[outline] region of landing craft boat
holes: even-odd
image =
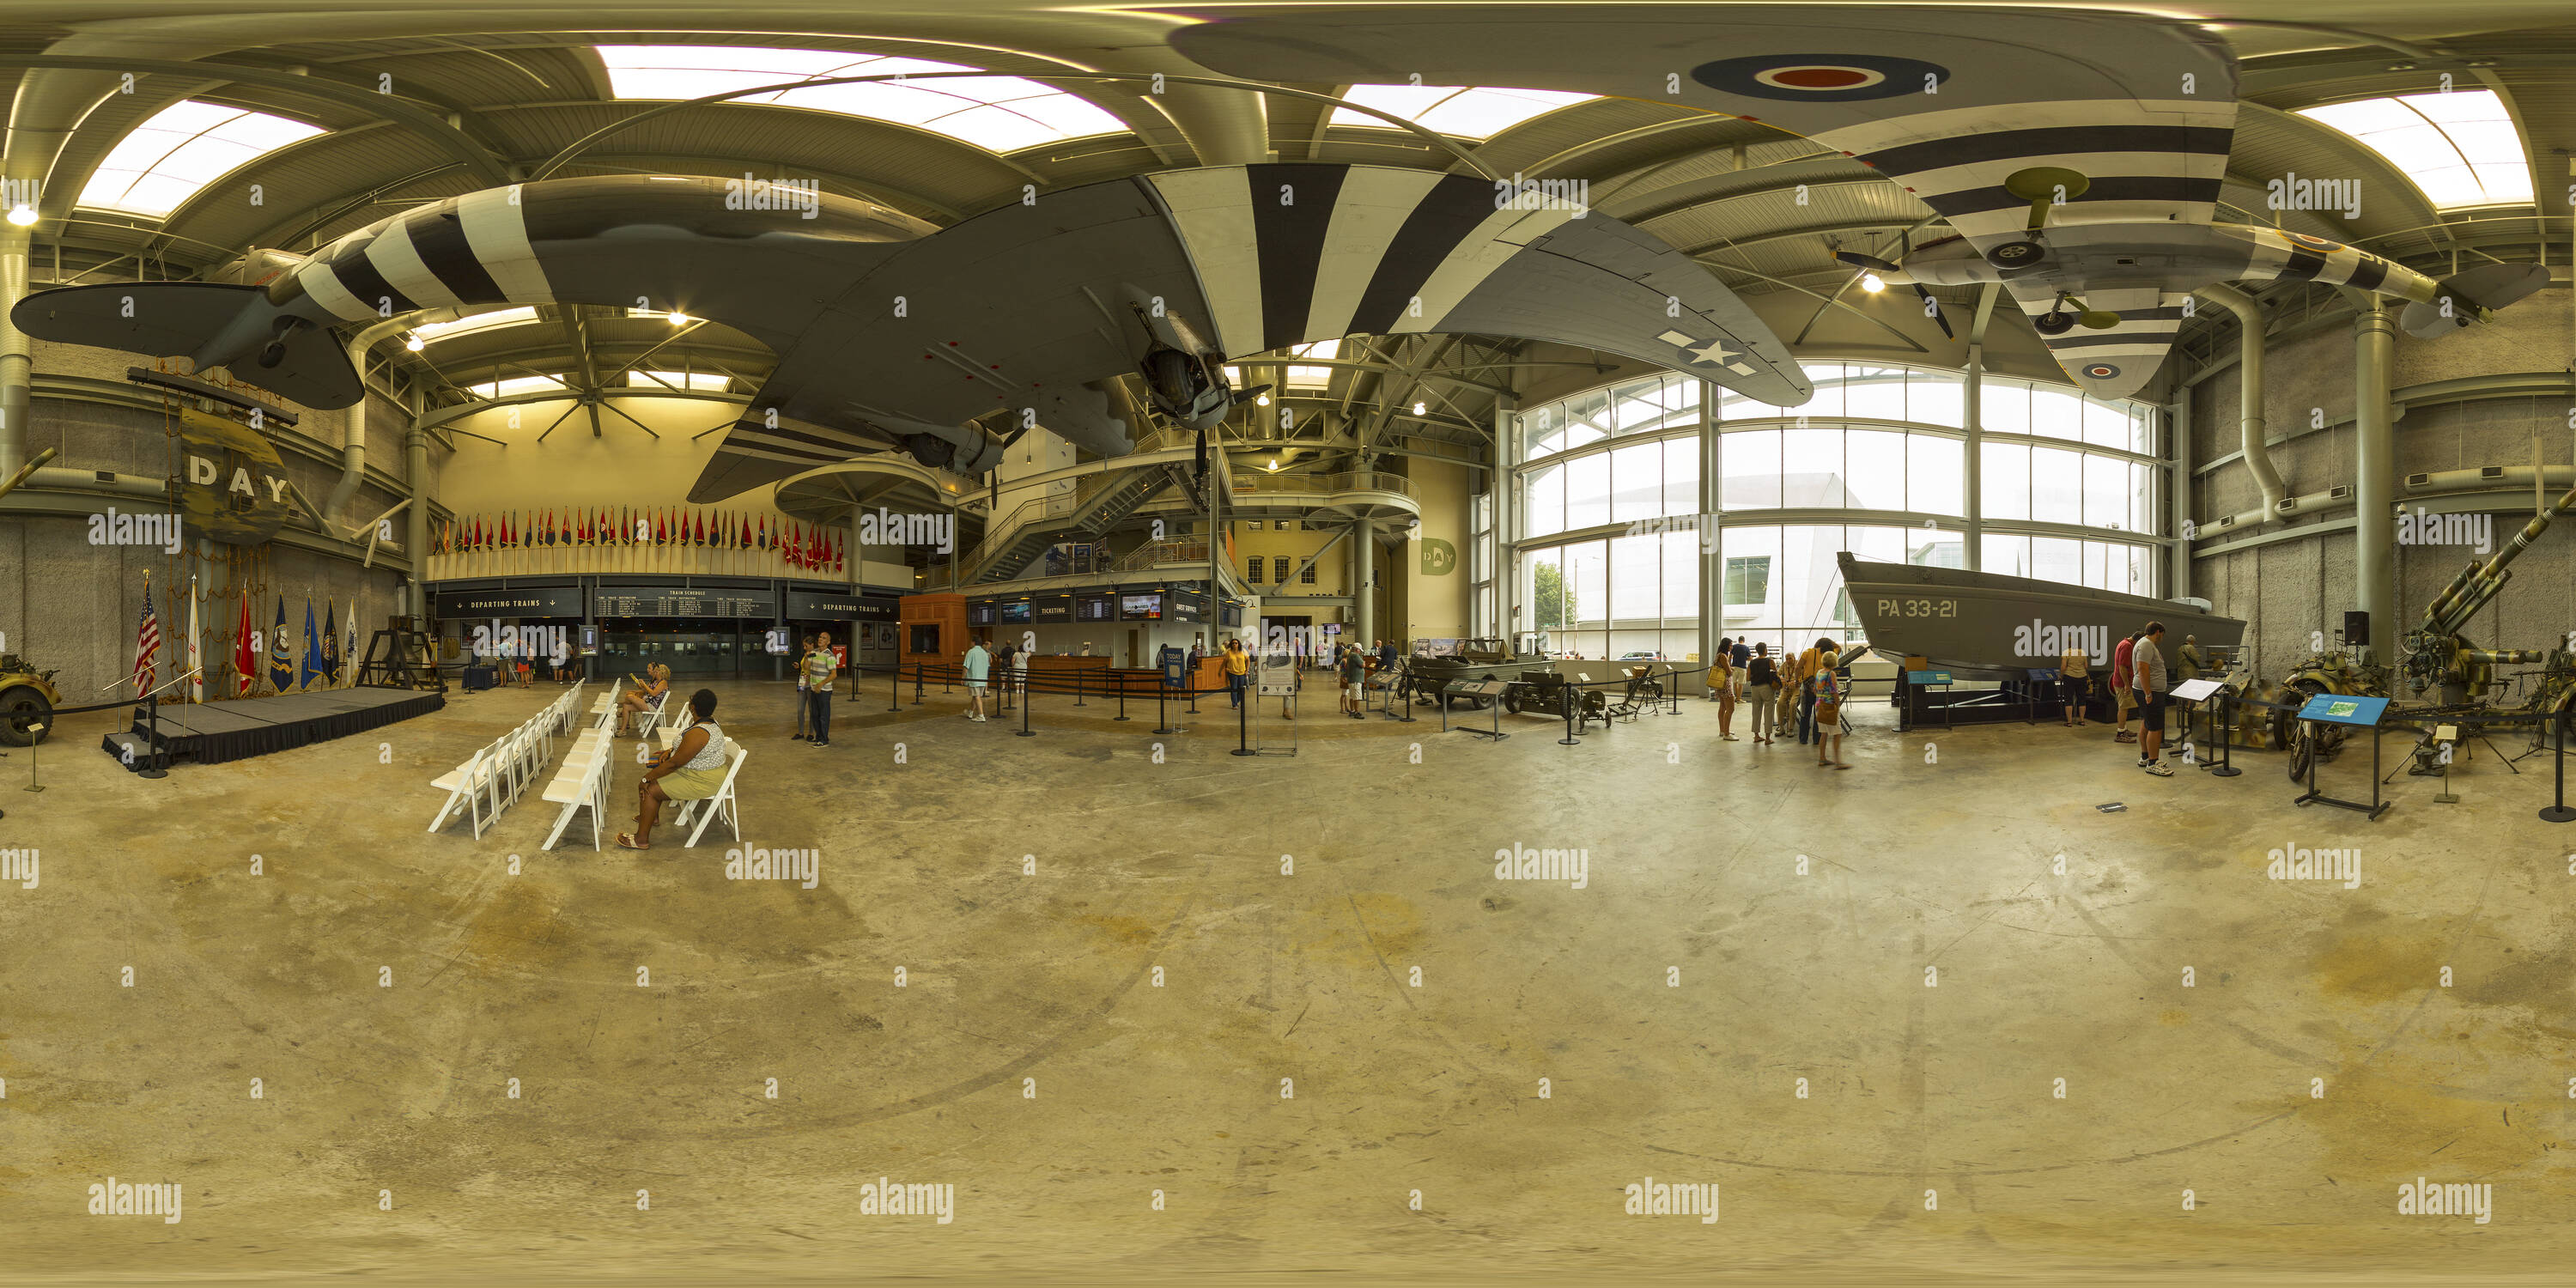
[[[2204,650],[2236,651],[2246,623],[2214,614],[2197,601],[2161,599],[2060,583],[1934,566],[1863,561],[1844,551],[1837,556],[1849,599],[1873,650],[1896,661],[1918,656],[1961,679],[2020,680],[2033,668],[2055,668],[2066,644],[2080,642],[2099,668],[2108,666],[2111,647],[2152,620],[2165,624],[2162,648],[2170,667],[2186,637],[2195,637]]]

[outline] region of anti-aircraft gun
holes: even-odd
[[[2450,706],[2482,699],[2492,685],[2494,666],[2545,663],[2564,666],[2567,649],[2481,649],[2473,646],[2459,633],[2476,614],[2492,601],[2512,575],[2508,566],[2561,516],[2576,508],[2576,489],[2572,489],[2549,508],[2539,511],[2506,546],[2483,564],[2473,562],[2427,607],[2422,623],[2405,636],[2401,672],[2411,692],[2419,696],[2438,687],[2441,705]]]
[[[2542,664],[2544,668],[2526,711],[2530,716],[2562,712],[2576,699],[2576,652],[2566,647],[2547,649],[2490,649],[2474,647],[2460,632],[2496,596],[2511,577],[2509,567],[2558,517],[2576,509],[2576,489],[2572,489],[2551,506],[2538,512],[2505,547],[2484,563],[2471,562],[2427,607],[2421,624],[2405,636],[2399,671],[2412,694],[2437,693],[2435,713],[2449,715],[2455,724],[2476,725],[2499,666]],[[2430,735],[2416,748],[2414,774],[2441,772]],[[2455,714],[2450,708],[2468,708]]]

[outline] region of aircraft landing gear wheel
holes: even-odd
[[[2024,268],[2041,262],[2046,256],[2046,248],[2036,241],[2023,240],[2000,244],[1987,251],[1985,257],[1989,263],[1999,268]]]
[[[2065,334],[2076,325],[2077,319],[2071,314],[2052,312],[2032,319],[2033,329],[2043,336],[2053,336]]]

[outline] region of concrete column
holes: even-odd
[[[2191,546],[2194,532],[2192,496],[2192,439],[2189,412],[2191,392],[2185,388],[2179,397],[2165,408],[2164,431],[2168,448],[2169,553],[2169,578],[2163,594],[2171,599],[2193,595]]]
[[[2374,295],[2355,321],[2356,425],[2357,461],[2355,530],[2357,606],[2370,615],[2370,655],[2385,662],[2395,659],[2394,582],[2395,552],[2395,454],[2390,385],[2393,356],[2393,326],[2384,299]]]
[[[0,481],[12,477],[23,464],[29,452],[32,363],[30,338],[8,321],[11,308],[28,294],[30,229],[0,223]]]
[[[427,488],[430,439],[427,432],[415,426],[406,433],[406,482],[411,495],[411,503],[405,511],[405,552],[410,561],[411,615],[426,621],[429,603],[425,583],[428,544],[430,498]]]
[[[1966,434],[1963,454],[1964,520],[1962,536],[1964,568],[1982,572],[1982,347],[1982,342],[1969,345],[1963,395],[1963,424]]]
[[[1374,594],[1371,585],[1374,572],[1375,549],[1373,523],[1364,519],[1355,524],[1353,564],[1354,579],[1353,592],[1354,613],[1352,619],[1359,644],[1364,648],[1373,647],[1375,636]]]
[[[1715,661],[1717,642],[1723,633],[1723,551],[1721,518],[1722,488],[1718,425],[1714,415],[1720,390],[1713,382],[1701,381],[1699,395],[1700,524],[1695,530],[1699,540],[1698,568],[1700,599],[1698,650],[1703,667]]]

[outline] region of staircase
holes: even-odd
[[[990,583],[1016,578],[1048,548],[1063,541],[1099,537],[1166,488],[1187,479],[1187,466],[1165,463],[1083,478],[1072,495],[1037,498],[1014,509],[962,562],[965,583]]]

